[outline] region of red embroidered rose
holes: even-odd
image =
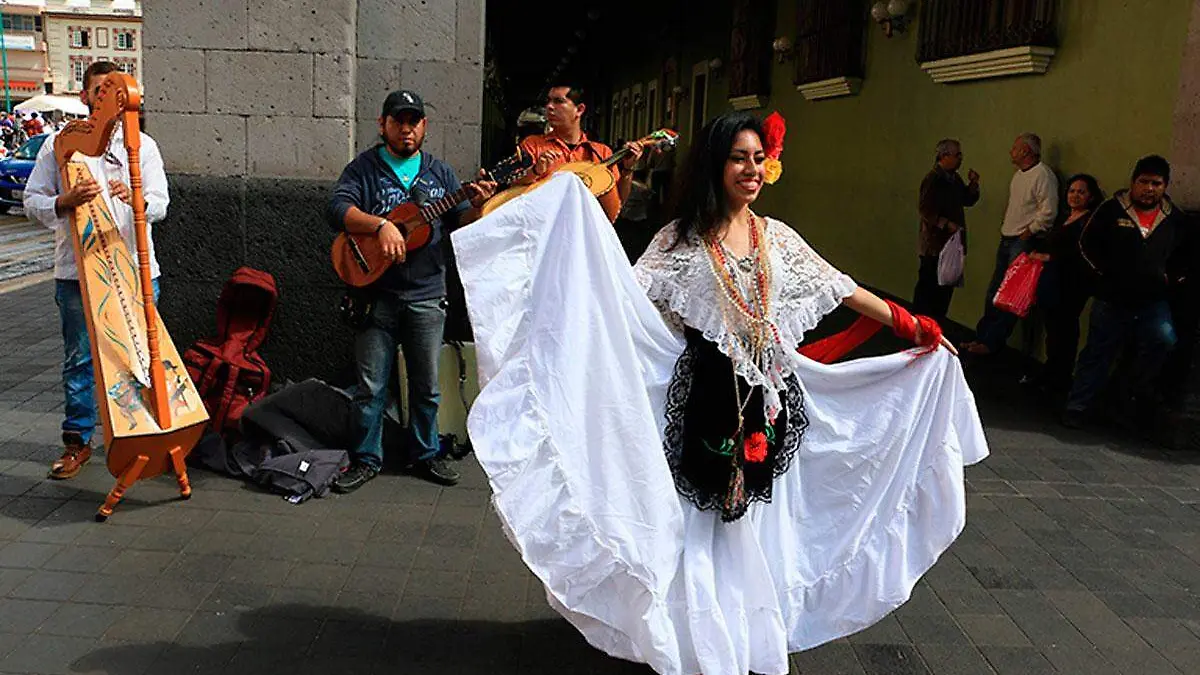
[[[761,432],[756,432],[747,437],[744,444],[744,453],[746,461],[753,463],[759,463],[766,461],[768,450],[768,442],[765,434]]]

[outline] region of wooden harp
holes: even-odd
[[[209,416],[155,307],[140,160],[141,142],[139,122],[140,90],[134,77],[119,72],[106,75],[91,103],[90,118],[69,123],[55,138],[54,149],[63,191],[84,180],[96,180],[103,192],[68,214],[92,353],[100,424],[104,431],[107,467],[118,480],[95,518],[105,520],[133,482],[173,471],[184,499],[191,495],[184,459],[202,435]],[[111,161],[108,148],[119,123],[128,155],[128,174],[137,259],[132,258],[113,211],[126,205],[108,197]]]

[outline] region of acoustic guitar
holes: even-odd
[[[614,223],[621,207],[615,191],[616,179],[612,176],[611,167],[626,158],[630,153],[629,148],[621,148],[608,158],[599,162],[580,161],[560,164],[535,182],[525,185],[514,186],[498,193],[486,202],[482,209],[483,215],[487,215],[504,204],[538,187],[551,177],[564,171],[575,173],[598,199],[610,221]],[[644,149],[656,147],[665,150],[673,150],[677,144],[679,134],[672,130],[663,128],[635,141]]]
[[[384,253],[377,234],[341,232],[335,239],[331,253],[334,269],[341,280],[354,287],[365,287],[379,279],[395,261]],[[411,202],[400,204],[384,217],[396,226],[406,241],[406,251],[413,251],[427,245],[432,235],[432,222],[468,198],[467,187],[473,183],[469,181],[457,190],[434,202],[421,205]],[[506,185],[518,179],[533,166],[533,158],[519,150],[516,154],[503,160],[485,173],[485,179]]]

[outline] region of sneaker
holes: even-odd
[[[339,476],[332,485],[332,489],[336,492],[343,494],[353,492],[378,475],[378,469],[364,463],[359,462],[355,462],[347,471]]]
[[[437,457],[430,459],[418,461],[405,468],[407,472],[435,483],[447,486],[456,485],[460,479],[460,475],[448,461],[442,457]]]
[[[82,435],[77,432],[63,431],[62,438],[64,449],[63,455],[53,463],[49,473],[49,478],[62,480],[71,478],[78,474],[82,467],[91,458],[91,446],[83,442]]]

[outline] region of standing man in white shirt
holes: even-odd
[[[976,340],[961,345],[963,349],[973,354],[982,355],[994,354],[1003,348],[1016,323],[1016,315],[996,308],[992,302],[1008,268],[1018,255],[1025,249],[1027,240],[1036,235],[1047,233],[1053,227],[1058,207],[1058,181],[1053,171],[1041,161],[1041,138],[1034,133],[1022,133],[1016,138],[1010,151],[1011,162],[1018,168],[1011,181],[1008,204],[1001,229],[1001,237],[996,256],[994,272],[985,297],[985,311],[976,328]]]
[[[54,151],[55,134],[46,139],[40,150],[27,184],[24,199],[25,211],[31,219],[55,231],[55,299],[60,311],[64,347],[63,380],[65,396],[65,416],[62,426],[63,454],[50,468],[50,478],[65,479],[74,477],[91,456],[91,441],[96,421],[95,387],[91,348],[69,224],[70,211],[102,194],[130,251],[136,250],[127,153],[124,143],[122,126],[118,124],[104,156],[85,160],[96,180],[80,182],[64,192]],[[159,149],[154,140],[142,132],[140,161],[146,207],[147,231],[154,296],[157,302],[159,269],[154,251],[150,225],[165,218],[169,201],[168,186]],[[97,60],[86,69],[80,99],[86,104],[97,95],[105,75],[119,70],[115,63]]]

